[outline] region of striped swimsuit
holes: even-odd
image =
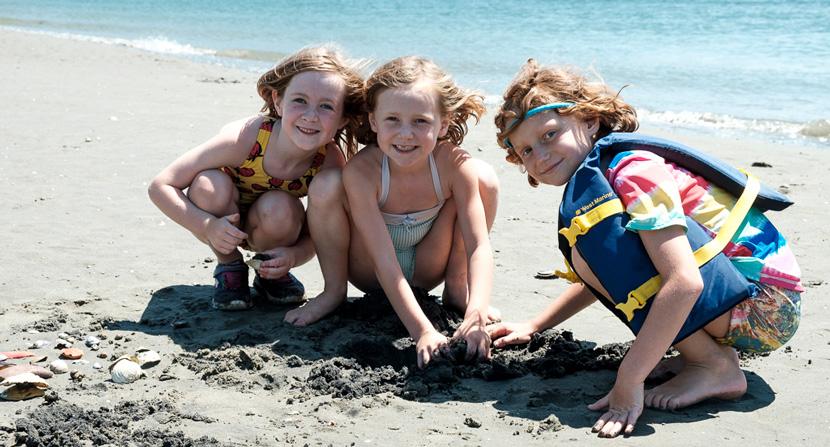
[[[411,282],[414,275],[416,247],[429,231],[445,202],[436,165],[432,153],[429,153],[429,163],[434,190],[439,201],[437,205],[428,209],[404,214],[397,214],[381,212],[394,247],[397,260],[406,279]],[[383,207],[387,200],[389,192],[390,176],[388,157],[384,154],[382,159],[381,180],[381,197],[378,204],[379,208]]]

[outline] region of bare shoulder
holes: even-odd
[[[343,173],[344,183],[363,187],[370,186],[379,176],[381,153],[377,146],[371,145],[361,150],[346,163]]]
[[[439,172],[442,184],[448,186],[451,191],[460,183],[469,183],[470,180],[475,178],[475,167],[470,161],[474,159],[467,151],[458,146],[448,142],[443,142],[438,145],[433,153]]]
[[[249,148],[255,143],[261,124],[271,118],[261,115],[252,116],[233,121],[223,126],[220,130],[218,136],[223,140],[235,146]]]

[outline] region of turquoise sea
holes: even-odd
[[[311,44],[335,42],[351,56],[382,62],[398,55],[419,54],[433,59],[456,77],[462,85],[481,89],[493,105],[520,65],[531,56],[545,63],[566,64],[594,70],[615,88],[628,84],[622,95],[638,109],[645,122],[668,124],[705,132],[748,133],[775,141],[797,140],[830,148],[830,1],[698,1],[670,2],[654,0],[513,1],[503,0],[462,1],[458,0],[397,1],[391,0],[300,1],[138,0],[0,0],[0,23],[2,27],[137,48],[260,72],[287,53]]]

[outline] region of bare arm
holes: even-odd
[[[249,149],[246,144],[249,138],[250,126],[256,128],[256,118],[229,123],[215,136],[185,153],[161,171],[152,181],[148,189],[149,196],[155,205],[167,216],[190,231],[201,240],[208,243],[208,227],[218,218],[195,206],[183,192],[200,172],[225,166],[237,166],[243,161]]]
[[[544,310],[527,322],[519,323],[501,323],[488,327],[488,332],[494,340],[494,346],[501,348],[508,345],[528,343],[533,333],[557,326],[593,303],[596,299],[589,289],[580,283],[573,283],[564,292],[547,306]]]
[[[663,229],[651,231],[641,231],[640,236],[649,255],[662,280],[662,286],[652,301],[651,307],[642,327],[620,366],[614,387],[607,395],[588,407],[593,410],[607,410],[593,426],[593,431],[599,431],[602,436],[613,437],[620,433],[631,433],[643,410],[644,398],[644,380],[665,353],[681,328],[703,288],[703,283],[690,246],[682,227],[672,226]]]
[[[640,331],[619,369],[618,379],[628,383],[638,383],[643,381],[669,348],[684,323],[703,288],[703,283],[690,246],[682,228],[677,225],[663,229],[654,231],[641,231],[640,236],[651,259],[662,279],[662,286],[654,298],[650,310]]]

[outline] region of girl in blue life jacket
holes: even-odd
[[[709,156],[681,144],[633,133],[638,127],[635,110],[603,83],[592,83],[573,70],[540,66],[530,59],[509,86],[495,121],[499,130],[498,142],[507,152],[506,160],[526,169],[530,184],[566,186],[559,211],[559,246],[568,264],[568,273],[560,274],[574,283],[536,317],[524,323],[500,323],[487,328],[497,348],[528,341],[533,333],[557,326],[598,299],[637,335],[620,366],[612,391],[587,408],[604,411],[592,429],[604,438],[631,433],[644,406],[674,410],[710,398],[734,399],[746,393],[747,384],[735,351],[766,352],[779,348],[792,337],[800,320],[800,271],[786,240],[762,213],[766,210],[780,210],[791,204],[787,198],[759,184],[756,180]],[[651,372],[674,372],[674,378],[652,389],[644,390],[644,381]],[[681,355],[661,362],[661,358],[672,345]]]

